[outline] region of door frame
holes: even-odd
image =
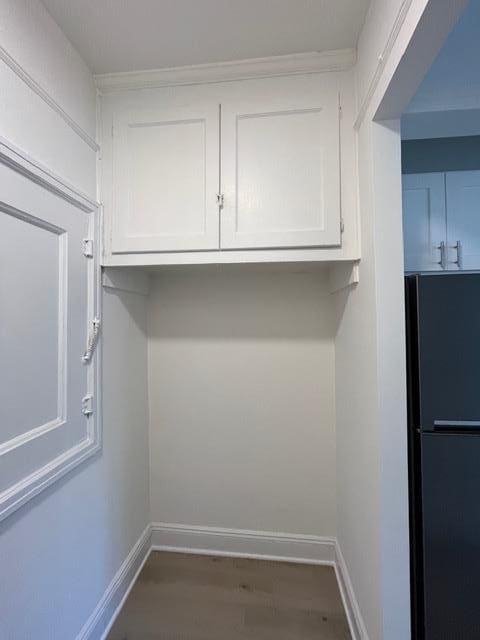
[[[364,297],[373,300],[376,380],[371,399],[375,407],[373,415],[378,431],[377,441],[379,466],[376,473],[379,521],[372,527],[377,543],[357,543],[348,538],[354,548],[348,550],[345,558],[359,605],[353,616],[359,637],[373,636],[390,640],[402,640],[411,637],[410,608],[408,480],[406,390],[406,358],[402,215],[400,118],[442,46],[467,4],[467,0],[403,0],[389,5],[398,5],[397,13],[383,3],[373,0],[358,44],[357,85],[359,89],[359,106],[355,127],[357,132],[359,167],[359,199],[362,240],[362,260],[360,264],[360,280],[355,296],[365,287]],[[376,567],[371,568],[372,592],[369,597],[361,593],[362,579],[355,565],[357,554],[368,553]],[[384,20],[391,29],[385,37]]]

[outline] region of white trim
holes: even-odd
[[[4,47],[0,46],[0,59],[36,94],[53,110],[57,113],[76,134],[95,152],[99,150],[99,146],[93,137],[78,124],[56,101],[20,64],[12,57]]]
[[[339,588],[350,629],[352,640],[369,640],[369,638],[353,588],[346,564],[338,541],[336,541],[335,548],[335,571]]]
[[[99,204],[80,191],[70,184],[65,181],[47,167],[31,157],[12,143],[1,136],[0,137],[0,162],[28,178],[31,181],[43,187],[49,191],[61,197],[82,210],[88,212],[93,212],[98,208]]]
[[[123,267],[121,268],[104,268],[102,271],[102,286],[105,288],[135,293],[139,295],[148,296],[150,291],[150,275],[141,269]]]
[[[101,449],[101,445],[98,438],[89,436],[73,447],[66,451],[43,467],[37,470],[0,494],[0,522],[24,504],[85,460]]]
[[[344,49],[324,52],[315,52],[259,58],[227,62],[205,64],[162,69],[115,73],[95,75],[95,79],[97,86],[102,93],[110,93],[122,91],[157,88],[169,86],[199,84],[275,76],[335,71],[343,71],[354,66],[356,54],[354,49]]]
[[[107,636],[138,577],[151,551],[151,525],[148,525],[129,553],[102,596],[99,602],[76,638],[76,640],[93,640],[98,638],[104,640]]]
[[[167,523],[154,523],[147,526],[108,586],[97,605],[75,640],[105,640],[148,558],[152,551],[249,558],[254,559],[330,566],[334,568],[351,635],[353,640],[369,640],[369,638],[338,541],[334,538],[298,534],[192,526]]]
[[[378,57],[378,62],[366,93],[357,115],[354,125],[354,129],[359,129],[364,119],[371,101],[373,98],[381,77],[407,15],[412,4],[413,0],[403,0],[400,6],[394,22],[382,52]]]
[[[288,262],[294,263],[299,262],[323,263],[327,264],[346,263],[360,260],[360,255],[356,254],[343,254],[342,249],[325,247],[326,248],[278,249],[256,249],[213,251],[162,252],[113,254],[105,256],[102,265],[106,267],[121,267],[125,266],[140,267],[213,264],[236,264],[249,263],[254,264]]]
[[[335,539],[311,535],[291,534],[272,532],[205,527],[167,523],[152,523],[152,549],[173,552],[177,552],[281,561],[310,564],[333,565],[335,560]]]
[[[353,262],[340,262],[331,266],[329,273],[329,290],[332,294],[352,287],[358,284],[360,279],[359,274],[359,261],[355,261]]]
[[[87,421],[86,437],[69,449],[65,451],[42,467],[34,471],[0,493],[0,522],[32,498],[80,464],[102,449],[101,366],[101,343],[89,367],[88,380],[88,389],[95,397],[95,413]],[[97,203],[89,199],[31,158],[8,141],[0,137],[0,163],[19,173],[33,183],[62,198],[82,210],[90,214],[90,227],[95,241],[99,236],[100,229]],[[93,258],[89,264],[88,287],[88,302],[87,317],[92,319],[101,312],[99,253],[99,242],[96,240]],[[17,442],[10,441],[4,444],[8,450],[12,450],[12,445],[25,444],[25,438]],[[25,219],[34,218],[29,214],[15,210],[15,214]],[[41,428],[43,434],[53,426],[47,425],[46,429]],[[38,431],[26,435],[39,436]],[[15,209],[8,205],[11,210]]]

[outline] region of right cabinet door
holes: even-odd
[[[221,181],[224,198],[221,220],[221,249],[336,246],[340,245],[340,174],[339,139],[339,90],[312,84],[306,92],[269,95],[263,92],[222,102],[221,113]]]
[[[446,174],[447,227],[447,240],[449,256],[450,268],[455,267],[466,270],[480,269],[480,171],[473,171],[450,172]]]

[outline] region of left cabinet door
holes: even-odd
[[[89,334],[97,311],[97,258],[86,249],[85,240],[90,239],[97,225],[95,212],[83,209],[57,193],[35,182],[37,175],[30,179],[0,163],[0,343],[1,365],[0,404],[0,520],[99,449],[100,441],[95,389],[96,377],[95,354],[87,363],[83,360]]]
[[[114,116],[113,135],[113,218],[111,243],[113,253],[130,253],[219,249],[219,212],[217,198],[219,183],[219,104],[200,104],[194,107],[178,107],[147,112],[124,112]]]

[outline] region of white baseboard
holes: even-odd
[[[107,588],[98,604],[75,640],[104,640],[112,626],[151,551],[151,525],[148,525],[132,549]]]
[[[324,564],[333,565],[335,561],[335,539],[309,535],[302,535],[260,531],[242,530],[192,526],[164,523],[152,523],[152,549],[174,552],[220,555],[269,560],[284,561],[313,564]]]
[[[338,584],[346,614],[350,629],[352,640],[369,640],[368,635],[353,588],[346,564],[338,542],[336,540],[335,551],[335,561],[334,565]]]
[[[75,640],[105,640],[149,555],[151,550],[197,554],[236,557],[333,566],[335,571],[351,634],[353,640],[369,640],[366,629],[338,541],[334,538],[297,534],[191,526],[167,523],[154,523],[147,527],[128,555],[78,636]]]

